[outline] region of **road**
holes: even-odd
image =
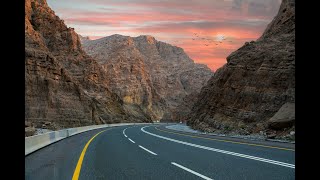
[[[288,144],[272,142],[258,142],[246,140],[240,140],[232,138],[198,135],[166,129],[164,125],[137,125],[135,126],[123,126],[94,130],[76,135],[50,145],[39,150],[25,157],[25,180],[32,180],[71,179],[73,180],[100,179],[113,179],[117,180],[124,179],[181,179],[186,180],[190,179],[241,180],[261,179],[277,180],[295,179],[295,152],[293,144]]]

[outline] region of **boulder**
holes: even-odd
[[[273,117],[268,120],[268,124],[269,128],[278,130],[280,129],[284,129],[292,126],[295,122],[295,104],[293,103],[285,103]]]
[[[26,127],[25,130],[25,135],[26,137],[31,136],[35,134],[36,130],[34,127]]]

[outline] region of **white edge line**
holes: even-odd
[[[126,128],[127,129],[126,127],[123,131],[123,134],[126,138],[127,136],[125,133]]]
[[[202,149],[210,150],[211,151],[218,152],[226,154],[240,157],[250,159],[268,163],[278,165],[295,169],[295,165],[278,161],[262,158],[248,155],[242,154],[224,150],[208,147],[190,143],[173,139],[166,137],[154,134],[143,129],[150,126],[146,126],[141,128],[141,132],[142,130],[143,132],[153,136],[178,143],[183,144],[190,146],[195,147]]]
[[[128,138],[132,143],[135,143],[132,139]]]
[[[139,147],[150,153],[154,155],[158,155],[157,154],[147,149],[140,145],[139,146]]]
[[[214,180],[210,178],[203,175],[192,170],[185,167],[174,162],[172,162],[170,163],[178,167],[191,173],[202,178],[206,180]]]

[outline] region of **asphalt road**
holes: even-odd
[[[35,152],[25,157],[25,179],[29,180],[76,179],[84,180],[89,179],[113,179],[117,180],[126,179],[180,179],[184,180],[193,179],[208,179],[223,180],[236,179],[234,180],[266,179],[270,180],[277,179],[282,180],[291,179],[295,179],[295,156],[294,145],[274,142],[259,142],[201,135],[170,130],[158,125],[156,126],[141,126],[124,126],[95,130],[79,134],[50,145]]]

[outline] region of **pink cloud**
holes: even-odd
[[[133,1],[97,0],[68,0],[68,2],[63,1],[59,2],[52,1],[52,3],[58,3],[75,4],[71,6],[58,9],[54,9],[57,13],[68,25],[75,26],[78,33],[89,36],[93,39],[113,34],[134,35],[148,34],[155,36],[155,38],[183,48],[189,56],[197,62],[207,64],[210,68],[215,70],[225,64],[228,55],[243,45],[247,41],[255,40],[261,35],[266,26],[272,19],[276,12],[280,2],[276,0],[253,1],[253,0],[240,1],[204,0],[195,1],[181,0],[173,0],[161,2],[157,1],[137,0]],[[201,33],[202,37],[214,39],[218,34],[226,36],[227,40],[217,45],[200,39],[192,40],[194,38],[193,33]],[[85,4],[96,5],[91,8],[80,9],[77,5],[82,3]]]

